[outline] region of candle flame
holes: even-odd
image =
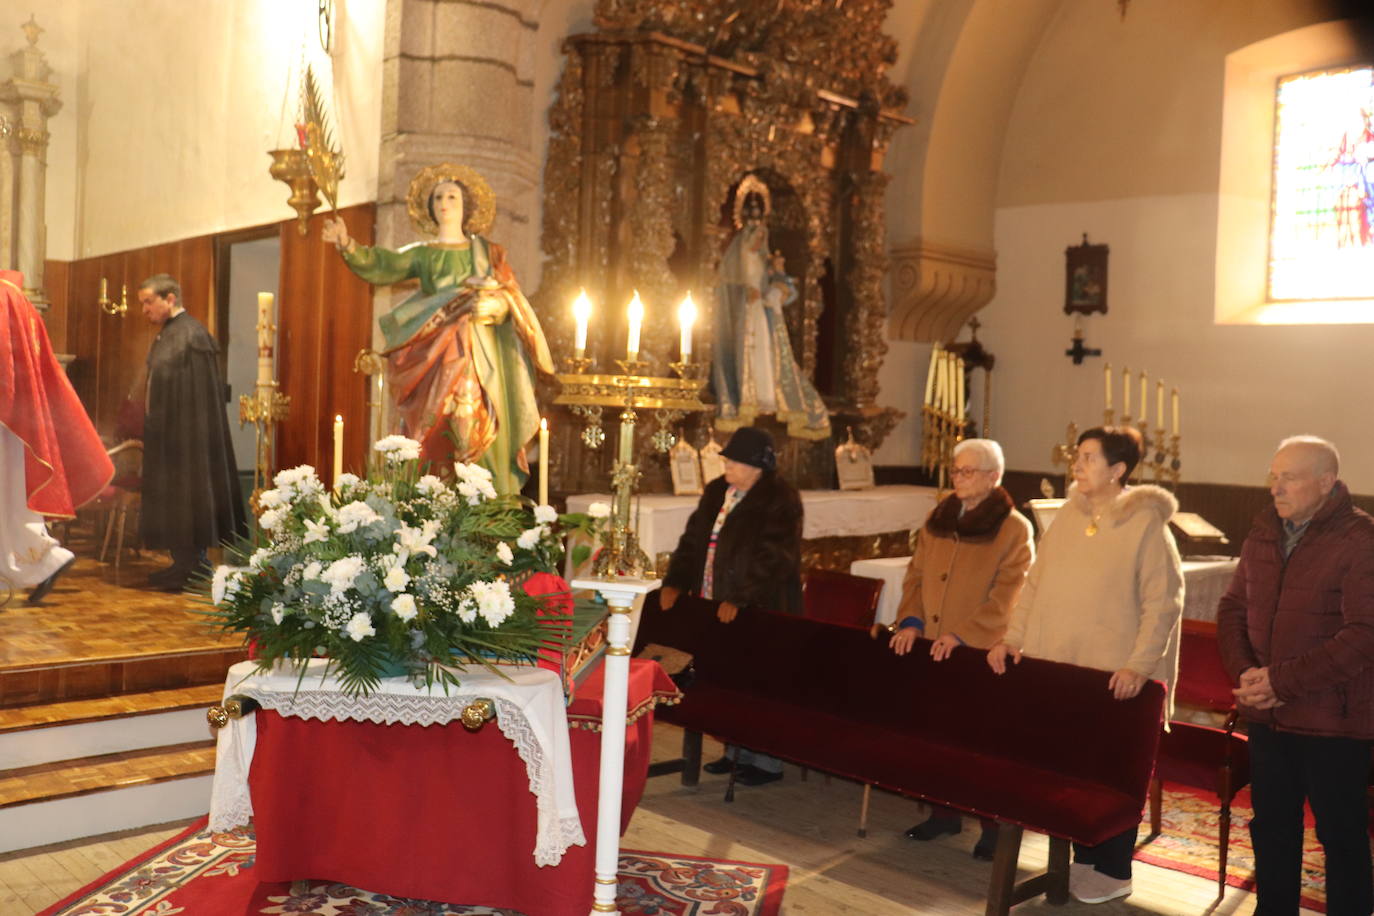
[[[584,289],[580,291],[573,304],[572,310],[575,319],[585,322],[590,318],[592,310],[592,305]]]
[[[695,322],[697,315],[697,310],[689,291],[678,308],[678,315],[680,323],[685,326],[691,326]]]
[[[633,321],[642,321],[644,314],[644,306],[636,289],[628,306],[628,316]]]
[[[546,432],[548,429],[548,424],[547,419],[541,417],[540,424],[540,430]]]

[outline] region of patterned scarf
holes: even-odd
[[[733,486],[727,489],[722,505],[714,521],[712,530],[709,538],[704,567],[701,593],[702,597],[708,600],[714,599],[713,588],[714,576],[713,572],[714,560],[720,531],[728,515],[737,504],[744,494]]]

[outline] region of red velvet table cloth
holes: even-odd
[[[461,904],[511,908],[530,916],[586,916],[593,902],[594,857],[601,734],[599,730],[604,666],[599,666],[578,689],[568,712],[576,797],[587,845],[570,847],[556,868],[534,865],[536,812],[525,766],[512,745],[492,723],[473,734],[456,721],[447,726],[381,725],[367,722],[303,720],[264,709],[257,712],[257,742],[249,776],[257,840],[256,872],[260,883],[304,879],[340,882],[375,892]],[[654,704],[680,695],[655,661],[631,659],[621,829],[623,833],[644,789],[651,749]]]

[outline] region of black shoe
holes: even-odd
[[[996,845],[996,831],[984,831],[972,851],[972,857],[977,860],[984,861],[993,861]]]
[[[962,829],[961,818],[941,818],[933,816],[926,821],[910,828],[902,834],[907,838],[922,841],[929,841],[945,835],[955,835],[960,833]]]
[[[184,569],[175,564],[171,565],[155,571],[149,575],[147,580],[150,585],[157,585],[161,583],[185,575]]]
[[[65,572],[74,565],[76,558],[72,557],[47,578],[31,589],[27,597],[27,604],[32,606],[37,604],[50,593],[60,575]]]
[[[709,774],[718,775],[728,774],[733,766],[733,761],[725,755],[716,760],[702,765],[702,770]]]
[[[757,786],[775,782],[783,778],[783,772],[779,771],[775,772],[766,771],[750,765],[737,768],[735,779],[735,783],[747,786]]]

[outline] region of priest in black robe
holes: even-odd
[[[181,286],[169,274],[157,274],[141,284],[138,296],[145,318],[160,328],[147,357],[147,405],[144,431],[143,494],[141,510],[141,536],[146,547],[171,550],[172,565],[150,576],[149,586],[169,591],[181,591],[191,575],[206,566],[206,549],[245,532],[245,514],[225,408],[226,392],[218,358],[219,347],[201,323],[183,309]]]

